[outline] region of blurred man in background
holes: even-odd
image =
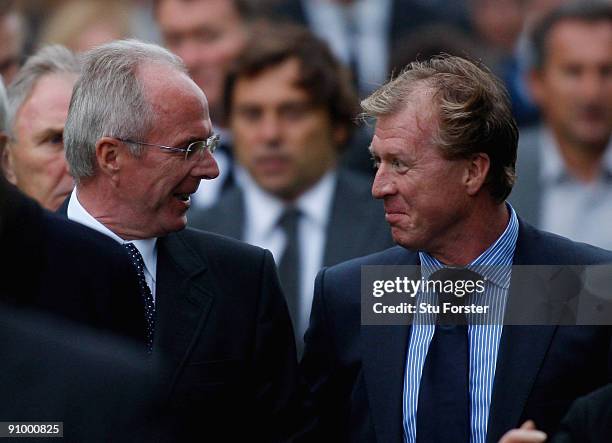
[[[27,60],[8,89],[9,106],[8,111],[8,143],[1,153],[2,169],[8,180],[23,192],[37,201],[45,208],[53,211],[57,209],[72,191],[73,181],[69,174],[64,152],[63,131],[73,87],[80,70],[80,62],[74,54],[62,46],[51,46],[43,49]]]
[[[6,86],[11,82],[19,68],[23,54],[25,41],[24,21],[22,15],[15,9],[15,2],[8,0],[0,0],[0,42],[3,42],[0,46],[0,75],[3,79]]]
[[[562,6],[543,18],[534,31],[535,65],[530,78],[533,95],[543,114],[543,124],[535,129],[522,132],[517,167],[517,183],[510,200],[525,219],[544,229],[577,240],[612,249],[612,231],[609,224],[612,212],[612,4],[605,2],[579,2]]]
[[[292,25],[278,25],[273,28],[263,26],[254,32],[254,36],[229,74],[225,95],[227,118],[233,137],[239,187],[228,192],[220,202],[209,210],[195,213],[189,218],[192,226],[234,237],[271,250],[278,264],[281,279],[293,319],[300,348],[309,317],[314,278],[320,268],[361,255],[380,250],[393,244],[382,216],[382,205],[370,198],[370,178],[338,168],[338,158],[352,130],[357,108],[356,95],[348,78],[348,72],[332,54],[327,45],[306,29]]]
[[[205,182],[193,199],[194,207],[206,207],[212,205],[223,191],[233,186],[233,162],[231,148],[232,139],[227,132],[223,130],[223,88],[228,68],[238,55],[246,42],[249,32],[249,23],[252,10],[247,0],[156,0],[155,5],[155,16],[161,31],[165,46],[183,59],[191,76],[197,85],[206,93],[212,121],[216,132],[221,135],[221,145],[215,155],[220,171],[219,178]]]

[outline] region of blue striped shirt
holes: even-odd
[[[518,235],[518,220],[514,209],[508,204],[510,219],[508,225],[502,234],[490,247],[471,263],[468,267],[480,273],[485,278],[485,290],[482,294],[473,293],[475,304],[490,306],[490,324],[468,324],[469,350],[469,385],[471,406],[471,443],[485,443],[490,405],[498,351],[502,328],[502,321],[510,284],[511,268]],[[417,312],[414,317],[407,355],[403,396],[404,438],[405,442],[412,443],[416,441],[416,420],[420,379],[429,346],[435,330],[435,314],[421,314]],[[419,252],[422,277],[426,279],[435,271],[442,268],[443,264],[425,252]],[[436,304],[437,298],[434,292],[421,291],[417,296],[417,305],[422,302]]]

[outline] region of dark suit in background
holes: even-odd
[[[406,326],[361,326],[360,276],[362,265],[419,265],[418,253],[401,247],[396,247],[380,253],[347,262],[321,271],[317,279],[310,327],[306,335],[306,347],[302,367],[313,410],[316,418],[306,441],[316,437],[331,441],[376,441],[390,443],[403,441],[402,401],[407,349],[411,328]],[[539,428],[548,433],[556,429],[573,400],[610,381],[609,360],[612,333],[610,327],[528,326],[504,326],[500,342],[489,416],[487,442],[496,442],[507,430],[517,427],[527,419],[533,419]],[[553,265],[594,264],[612,261],[612,253],[542,232],[521,221],[513,265]],[[509,308],[521,289],[511,282],[508,303]]]
[[[0,292],[3,301],[25,308],[41,310],[98,329],[143,341],[145,328],[143,309],[135,273],[124,250],[104,236],[83,226],[63,219],[43,209],[32,200],[24,196],[15,188],[2,179],[0,183],[0,243],[2,247],[2,256],[0,260]]]
[[[323,266],[330,266],[352,258],[383,250],[393,245],[388,226],[384,220],[382,203],[373,199],[371,195],[371,184],[369,178],[349,171],[339,170],[327,228],[323,261]],[[207,210],[195,211],[189,215],[189,224],[194,227],[243,240],[247,221],[245,211],[243,195],[239,188],[230,190],[219,203]]]
[[[520,134],[517,161],[516,167],[517,175],[516,183],[509,198],[509,200],[518,213],[528,222],[536,226],[540,226],[542,199],[542,189],[540,181],[541,168],[542,168],[540,144],[540,132],[539,128],[526,129],[521,130]]]

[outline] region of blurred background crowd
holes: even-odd
[[[306,25],[318,36],[326,41],[334,52],[353,72],[360,95],[366,95],[386,80],[390,73],[396,73],[409,62],[417,58],[424,59],[441,52],[468,56],[481,60],[505,81],[511,92],[519,125],[538,122],[538,112],[530,92],[525,84],[524,75],[534,61],[528,38],[529,30],[538,19],[561,4],[564,0],[231,0],[208,0],[203,8],[204,14],[197,18],[210,32],[206,35],[200,35],[201,49],[210,64],[224,65],[237,52],[244,37],[242,26],[261,19],[291,21]],[[77,52],[116,39],[130,37],[160,43],[165,42],[153,11],[154,0],[4,0],[0,3],[2,47],[0,55],[0,68],[7,84],[24,57],[46,44],[59,43]],[[163,23],[184,22],[186,17],[179,17],[173,6],[167,6],[158,18]],[[193,63],[189,57],[183,57],[188,64]],[[192,1],[174,3],[198,3]]]

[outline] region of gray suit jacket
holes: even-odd
[[[394,245],[387,223],[384,219],[384,210],[381,202],[373,199],[371,195],[371,185],[369,177],[339,169],[337,176],[337,183],[331,211],[331,217],[327,230],[323,262],[323,266],[330,266],[352,258],[383,250]],[[228,191],[220,202],[206,210],[195,211],[189,215],[189,224],[193,227],[238,239],[243,239],[245,230],[245,205],[242,191],[237,187]]]
[[[540,143],[540,126],[520,131],[517,162],[516,167],[517,179],[510,196],[508,200],[525,221],[536,226],[540,226],[541,216],[542,193],[539,180],[541,164]]]

